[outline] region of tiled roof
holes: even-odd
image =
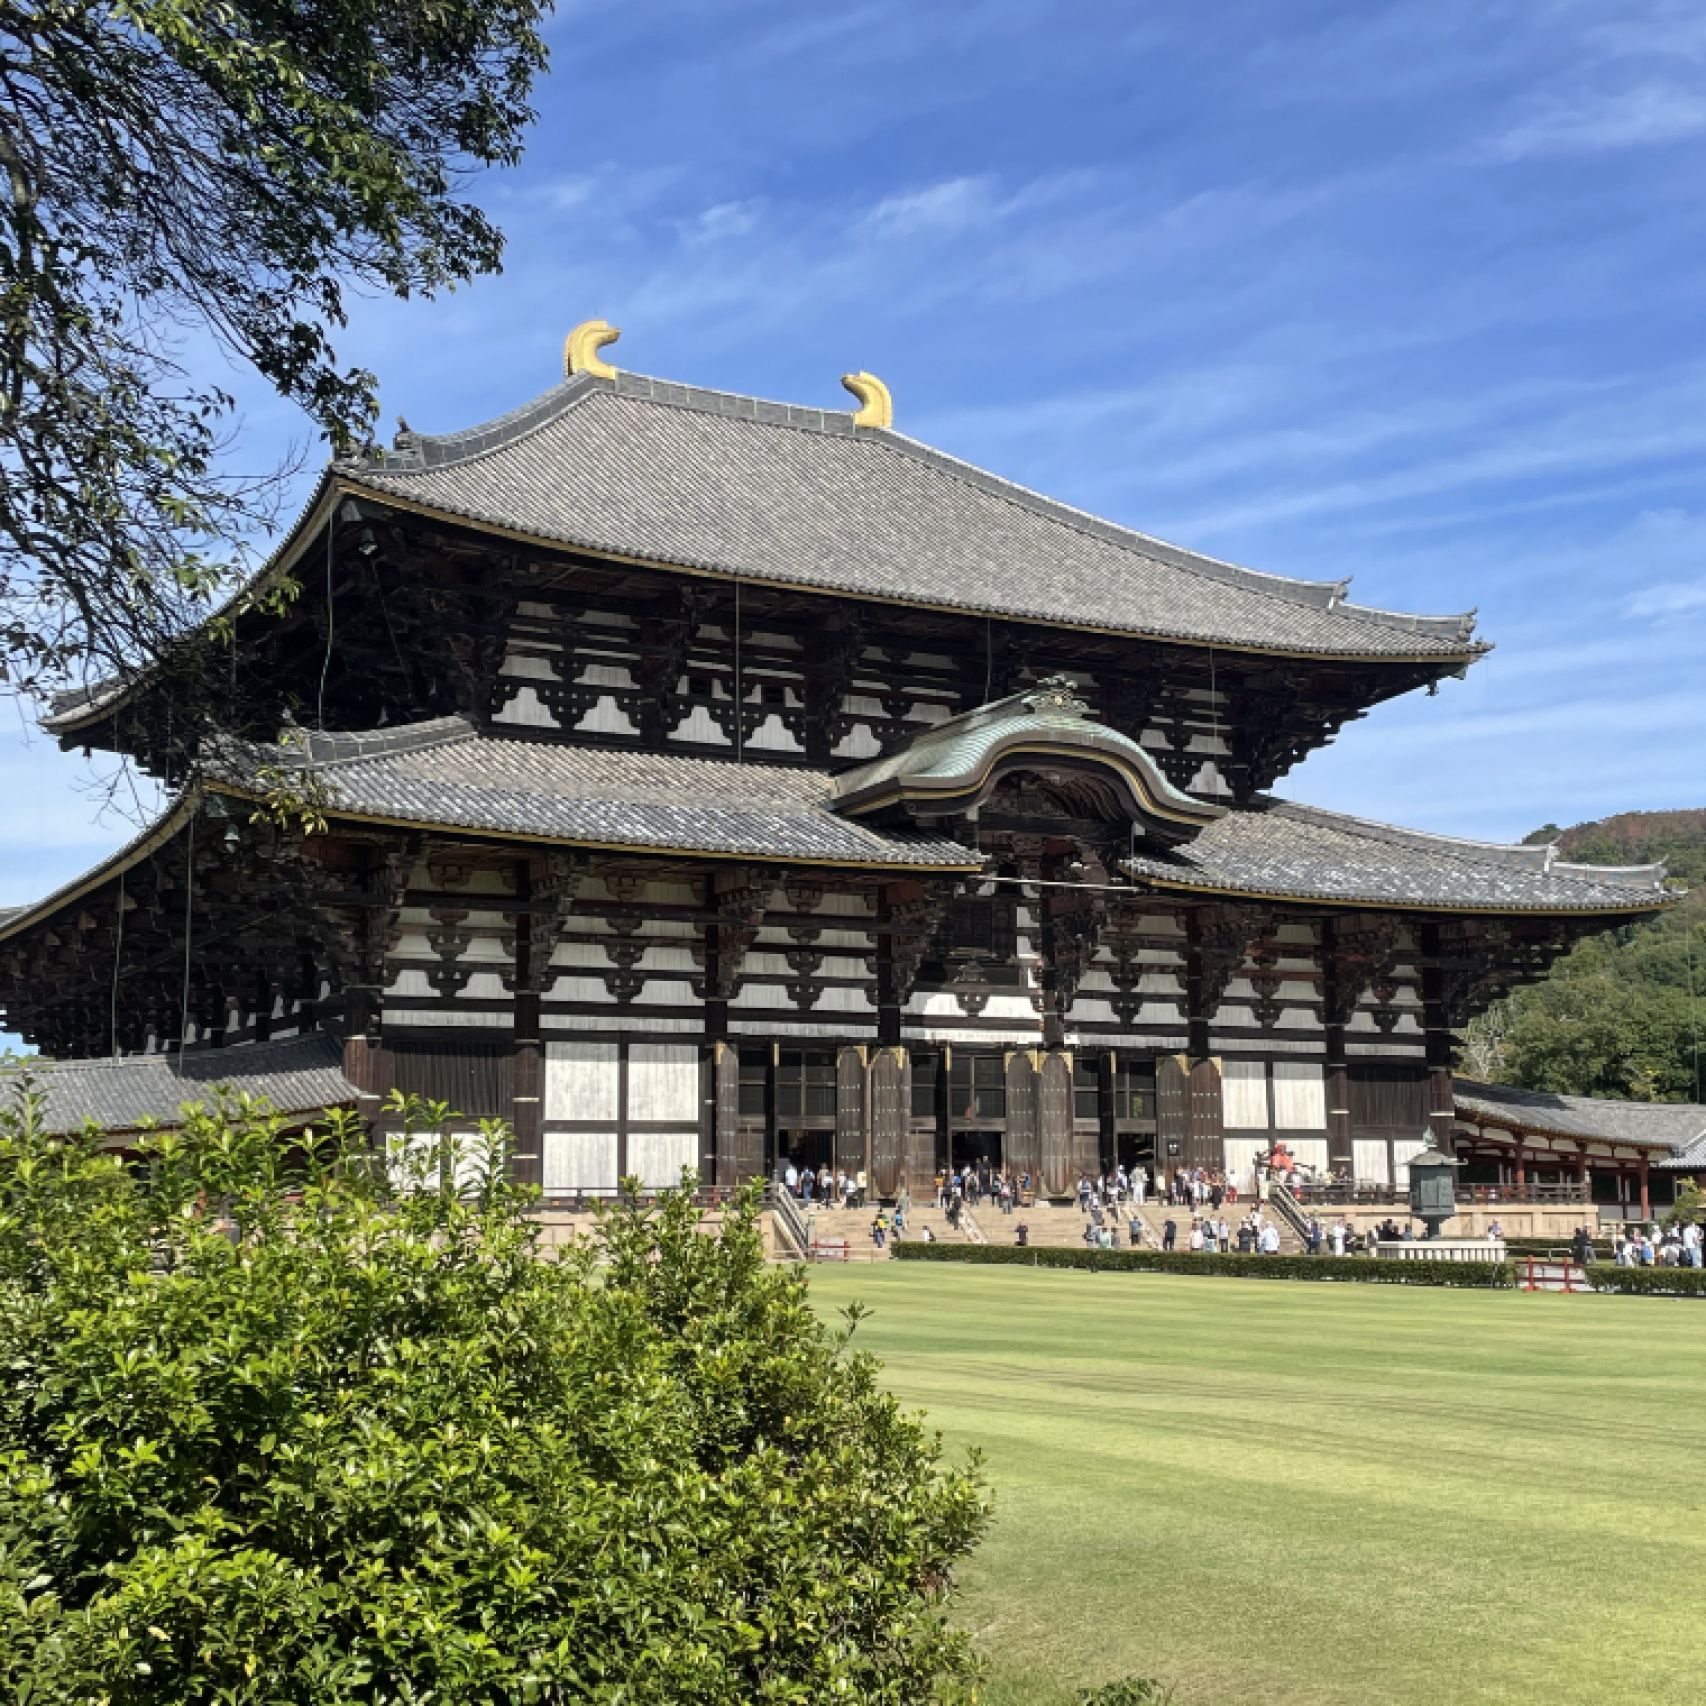
[[[328,816],[554,844],[893,870],[978,870],[981,857],[957,840],[842,817],[834,808],[836,777],[816,768],[567,745],[478,732],[466,720],[450,716],[402,728],[359,734],[306,733],[304,749],[231,744],[208,760],[205,784],[215,791],[255,794],[258,766],[309,767],[324,783]],[[1472,842],[1411,831],[1265,798],[1246,808],[1230,808],[1175,851],[1142,851],[1123,863],[1140,884],[1164,890],[1440,912],[1640,915],[1667,905],[1662,866],[1603,867],[1557,862],[1549,848]],[[38,903],[0,920],[0,936],[16,935],[180,831],[197,797],[185,795],[130,847]]]
[[[927,805],[933,800],[960,799],[983,783],[1003,756],[1023,754],[1034,766],[1038,752],[1068,760],[1099,762],[1138,782],[1131,799],[1148,833],[1168,844],[1187,837],[1223,814],[1224,807],[1191,795],[1170,782],[1139,743],[1109,725],[1091,720],[1070,679],[1059,677],[936,724],[896,752],[836,774],[832,790],[838,811],[857,816],[903,797]]]
[[[1263,574],[1176,547],[1062,504],[889,430],[855,426],[851,415],[684,386],[622,372],[613,381],[581,373],[497,422],[451,436],[410,435],[406,448],[339,465],[345,482],[450,515],[582,549],[720,575],[1081,628],[1296,655],[1451,660],[1474,656],[1473,616],[1421,617],[1345,603],[1345,584]]]
[[[1171,854],[1139,854],[1127,863],[1132,874],[1160,885],[1202,891],[1429,909],[1522,913],[1641,912],[1665,905],[1664,866],[1605,867],[1558,862],[1549,847],[1482,843],[1412,831],[1275,799],[1259,799],[1248,808],[1229,812]]]
[[[844,821],[829,809],[830,779],[822,770],[556,744],[478,734],[465,720],[450,716],[392,732],[308,736],[308,762],[326,783],[331,814],[587,845],[875,867],[977,869],[980,859],[956,841]],[[240,787],[257,763],[302,764],[303,753],[239,747],[213,773]]]
[[[358,1092],[341,1071],[341,1051],[335,1039],[321,1032],[300,1037],[183,1054],[153,1055],[57,1062],[30,1061],[27,1070],[46,1099],[45,1129],[59,1133],[75,1132],[91,1121],[105,1131],[132,1132],[150,1121],[167,1127],[178,1122],[187,1103],[211,1104],[219,1087],[265,1099],[279,1115],[307,1114],[354,1102]]]
[[[1629,1144],[1675,1152],[1658,1165],[1688,1165],[1691,1153],[1696,1163],[1706,1167],[1706,1105],[1625,1101],[1570,1095],[1455,1079],[1454,1098],[1458,1117],[1473,1123],[1485,1121],[1549,1135]]]

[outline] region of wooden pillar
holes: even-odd
[[[515,916],[513,960],[513,1080],[511,1122],[514,1142],[511,1157],[511,1174],[516,1183],[543,1186],[543,1121],[544,1067],[540,1017],[541,1005],[540,987],[547,968],[533,964],[539,945],[535,943],[531,915],[524,910]],[[513,878],[518,902],[529,903],[533,897],[532,871],[528,860],[519,860],[514,867]]]
[[[1351,1123],[1347,1036],[1348,1016],[1339,960],[1335,950],[1336,925],[1329,919],[1322,924],[1321,936],[1322,1005],[1325,1049],[1325,1085],[1329,1171],[1342,1170],[1346,1177],[1354,1177],[1354,1136]]]
[[[352,986],[343,993],[343,1072],[357,1090],[356,1108],[376,1137],[379,1133],[382,1107],[391,1085],[390,1059],[382,1044],[380,992],[368,987]]]
[[[1591,1189],[1587,1151],[1585,1145],[1578,1145],[1577,1166],[1579,1190],[1584,1202],[1591,1201]]]
[[[890,1048],[899,1046],[901,1039],[902,1004],[899,998],[895,975],[895,946],[893,934],[893,914],[889,886],[885,885],[877,890],[875,949],[877,1024],[879,1047]]]
[[[1514,1177],[1514,1184],[1520,1190],[1526,1186],[1526,1153],[1521,1139],[1513,1135]]]
[[[1649,1169],[1649,1156],[1644,1150],[1638,1161],[1638,1171],[1640,1198],[1640,1213],[1643,1221],[1650,1220],[1651,1216]]]
[[[1449,1156],[1454,1150],[1454,1100],[1452,1080],[1453,1041],[1445,997],[1445,972],[1440,963],[1441,935],[1438,924],[1424,924],[1420,931],[1423,1019],[1428,1080],[1428,1133],[1435,1147]]]
[[[737,1047],[722,1039],[709,1044],[705,1065],[705,1119],[702,1123],[701,1152],[704,1177],[720,1191],[730,1191],[756,1171],[762,1172],[764,1163],[760,1154],[756,1169],[751,1164],[756,1157],[740,1153],[740,1061]]]
[[[1210,1026],[1203,961],[1201,917],[1198,911],[1194,909],[1186,914],[1185,983],[1188,1063],[1192,1065],[1209,1057],[1211,1050]]]

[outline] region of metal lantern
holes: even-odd
[[[1460,1164],[1430,1143],[1408,1162],[1410,1213],[1425,1222],[1427,1239],[1438,1238],[1440,1224],[1455,1214],[1455,1170]]]

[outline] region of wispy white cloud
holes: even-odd
[[[764,205],[762,198],[716,202],[679,226],[683,241],[692,246],[724,242],[744,237],[752,233],[760,222]]]
[[[1648,587],[1628,599],[1626,611],[1633,617],[1666,618],[1698,611],[1706,612],[1706,574],[1692,581],[1660,583]]]
[[[955,233],[987,224],[1001,215],[995,180],[989,176],[963,176],[946,179],[882,198],[862,217],[861,227],[878,238],[913,236],[922,233]]]
[[[1706,90],[1665,83],[1648,83],[1630,88],[1551,101],[1495,138],[1489,147],[1493,157],[1510,162],[1557,155],[1577,155],[1678,142],[1706,133]]]

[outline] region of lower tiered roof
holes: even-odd
[[[1645,1102],[1583,1096],[1458,1079],[1454,1081],[1454,1101],[1458,1117],[1468,1123],[1524,1134],[1612,1143],[1667,1152],[1660,1164],[1706,1165],[1706,1106],[1692,1103]]]
[[[92,1124],[111,1135],[135,1132],[151,1126],[170,1127],[180,1122],[185,1105],[214,1106],[221,1089],[265,1100],[273,1112],[284,1117],[318,1114],[329,1108],[354,1105],[358,1092],[341,1070],[341,1045],[327,1033],[311,1033],[300,1037],[242,1045],[229,1050],[207,1050],[75,1061],[31,1062],[27,1070],[34,1087],[46,1099],[42,1126],[50,1133],[69,1134]]]
[[[203,791],[258,799],[281,774],[308,773],[327,818],[546,845],[914,873],[977,873],[985,861],[968,841],[842,816],[834,775],[818,768],[557,744],[480,730],[453,716],[371,734],[307,734],[303,746],[229,746],[206,769]],[[1665,888],[1663,865],[1607,867],[1559,862],[1551,848],[1484,843],[1420,833],[1275,799],[1259,798],[1247,807],[1226,809],[1183,845],[1167,851],[1141,842],[1125,867],[1139,886],[1156,891],[1427,913],[1632,916],[1654,912],[1676,896]],[[122,852],[43,901],[0,915],[0,939],[16,935],[180,834],[196,806],[186,795]]]

